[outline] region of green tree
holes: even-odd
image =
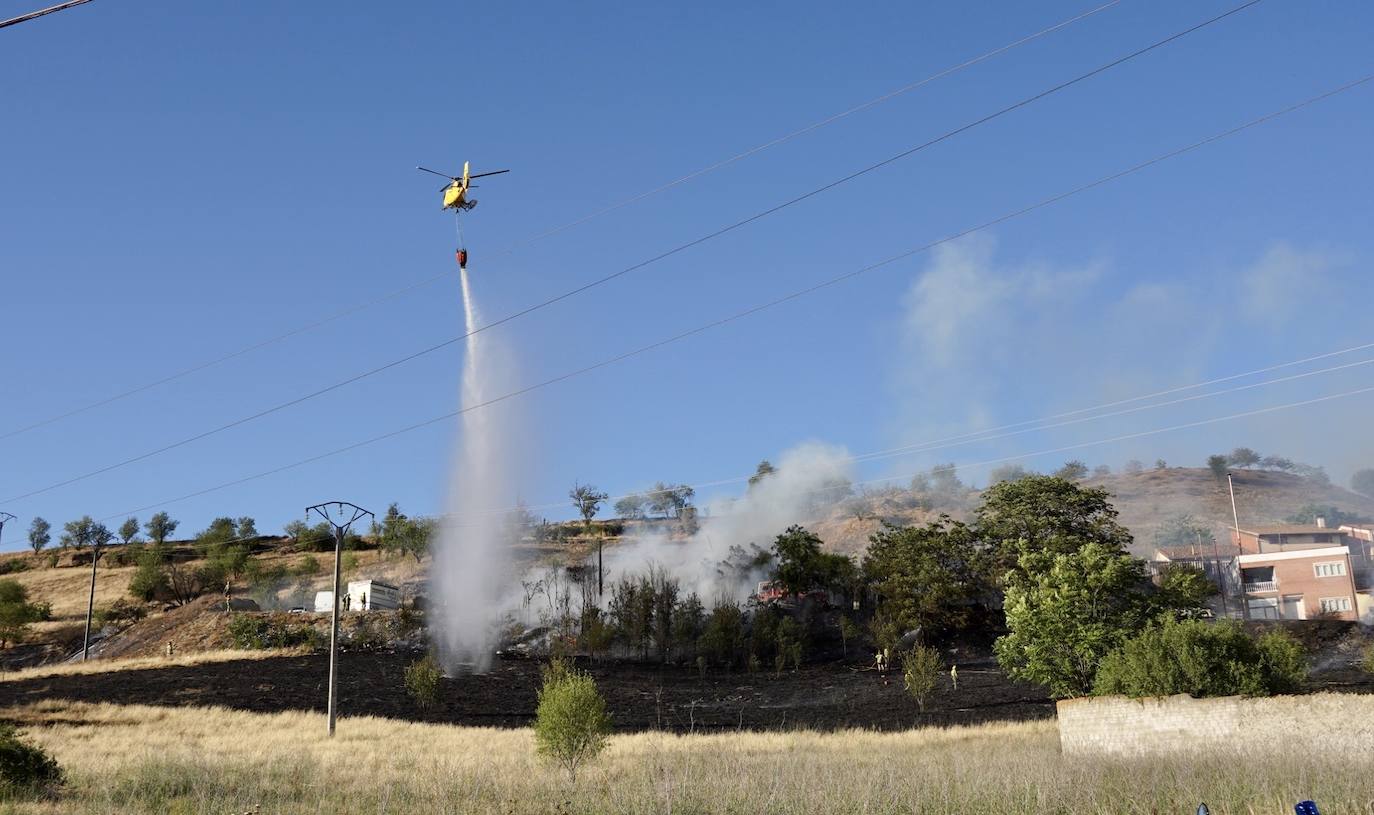
[[[22,641],[29,631],[28,624],[43,620],[49,616],[49,607],[45,604],[28,603],[28,592],[24,585],[13,579],[0,580],[0,648],[6,647],[10,644]]]
[[[296,518],[284,525],[283,530],[284,534],[289,538],[293,548],[299,549],[311,531],[310,526],[305,522]]]
[[[1333,505],[1325,504],[1308,503],[1286,518],[1289,523],[1298,524],[1315,524],[1317,519],[1321,517],[1328,526],[1335,527],[1345,524],[1360,523],[1364,521],[1363,517],[1357,513],[1346,512]]]
[[[995,641],[995,652],[999,663],[1011,678],[1045,685],[1056,698],[1085,695],[1092,689],[1098,663],[1144,625],[1152,609],[1143,562],[1110,545],[1092,542],[1066,553],[1061,545],[1022,553],[1017,568],[1008,573],[1004,604],[1008,633]]]
[[[435,530],[435,524],[428,519],[417,519],[409,518],[399,510],[398,504],[392,502],[382,520],[379,538],[379,544],[383,550],[402,556],[409,555],[413,556],[418,564],[429,550],[432,537]]]
[[[575,783],[578,770],[587,762],[596,758],[607,744],[610,721],[604,700],[591,676],[556,660],[545,669],[543,683],[539,693],[534,727],[537,753],[554,761],[568,772],[570,780]]]
[[[126,545],[130,544],[138,535],[141,527],[139,522],[136,517],[128,517],[121,525],[118,531],[118,535],[122,543]]]
[[[1374,497],[1374,469],[1365,468],[1357,471],[1352,475],[1350,483],[1352,491],[1368,496]]]
[[[1243,447],[1237,447],[1227,457],[1228,463],[1233,466],[1247,469],[1256,465],[1262,460],[1260,455],[1251,448]]]
[[[941,677],[945,670],[938,651],[932,647],[916,646],[902,655],[902,664],[904,683],[904,688],[917,704],[919,711],[923,713],[929,698],[936,688]]]
[[[1225,481],[1228,474],[1230,465],[1228,457],[1224,455],[1217,454],[1208,457],[1207,461],[1207,465],[1213,476],[1219,482]]]
[[[79,519],[67,522],[64,526],[64,532],[60,540],[62,548],[71,548],[79,551],[90,543],[96,523],[88,514]]]
[[[590,533],[592,520],[598,512],[602,503],[608,498],[608,494],[590,485],[575,484],[568,494],[583,521],[584,529]]]
[[[50,523],[41,517],[34,517],[29,527],[28,534],[29,544],[36,556],[51,540]]]
[[[93,522],[89,528],[87,541],[96,551],[95,557],[99,557],[99,550],[108,545],[115,537],[114,533],[109,530],[103,523]]]
[[[1214,538],[1210,528],[1189,514],[1179,514],[1166,519],[1155,531],[1154,543],[1158,547],[1183,548],[1200,548],[1210,546]]]
[[[1270,470],[1276,470],[1284,472],[1291,472],[1296,466],[1292,460],[1284,457],[1283,456],[1266,456],[1260,460],[1260,466],[1265,469]]]
[[[166,595],[170,589],[165,567],[166,554],[163,546],[154,544],[140,553],[136,562],[136,570],[130,581],[129,592],[133,597],[146,602]]]
[[[957,628],[966,624],[971,604],[990,589],[987,557],[982,553],[974,530],[942,514],[939,519],[924,526],[900,527],[887,525],[872,535],[863,566],[863,572],[878,596],[879,607],[886,621],[902,632],[918,628],[924,631]]]
[[[719,665],[732,666],[744,641],[743,616],[739,607],[731,603],[723,603],[712,608],[700,640],[700,647],[712,661]]]
[[[826,553],[822,549],[823,543],[820,538],[803,527],[794,524],[775,538],[773,546],[776,562],[772,577],[790,594],[801,594],[814,589],[843,588],[854,572],[852,561],[842,555]]]
[[[618,499],[613,506],[618,517],[629,519],[641,519],[645,517],[648,501],[647,497],[641,494],[631,494]]]
[[[1168,469],[1168,465],[1166,461],[1162,458],[1156,460],[1154,467],[1157,470],[1164,470]]]
[[[766,458],[757,465],[755,474],[748,479],[748,486],[752,488],[777,471],[776,468]]]
[[[246,540],[259,537],[259,533],[256,527],[255,521],[252,517],[244,516],[237,519],[235,523],[237,538]]]
[[[673,485],[657,482],[647,494],[647,504],[650,510],[658,513],[665,518],[674,517],[692,502],[694,495],[694,489],[687,485]]]
[[[1016,481],[1033,474],[1023,466],[1019,464],[1004,464],[992,469],[989,474],[989,485],[995,484],[1007,481]]]
[[[179,521],[173,520],[165,511],[154,514],[145,525],[145,531],[151,541],[155,544],[162,544],[167,541],[179,525]]]
[[[1144,472],[1145,464],[1137,459],[1130,459],[1123,467],[1123,472],[1129,475],[1138,475]]]
[[[1087,544],[1099,544],[1115,551],[1124,551],[1132,541],[1129,531],[1117,521],[1117,512],[1110,502],[1110,494],[1102,488],[1088,488],[1067,480],[1051,476],[1034,475],[1017,481],[997,484],[987,490],[976,513],[976,527],[978,534],[999,560],[999,567],[1004,570],[1016,570],[1023,554],[1042,552],[1071,554]]]
[[[1213,624],[1165,619],[1137,634],[1103,659],[1093,688],[1096,695],[1123,694],[1136,698],[1184,694],[1199,697],[1242,695],[1265,696],[1298,690],[1307,675],[1307,664],[1301,646],[1285,633],[1279,631],[1253,638],[1235,620]]]
[[[1161,571],[1156,594],[1153,601],[1160,612],[1187,618],[1200,617],[1209,600],[1218,593],[1218,587],[1199,568],[1184,564],[1170,564]]]
[[[1087,477],[1089,473],[1088,465],[1080,460],[1070,460],[1057,470],[1054,474],[1055,477],[1070,481],[1078,481]]]

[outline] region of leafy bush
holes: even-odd
[[[1307,675],[1307,662],[1300,644],[1283,632],[1273,631],[1254,639],[1235,622],[1223,622],[1213,625],[1198,621],[1166,620],[1145,630],[1102,659],[1093,692],[1099,695],[1122,694],[1136,698],[1186,693],[1195,697],[1227,696],[1232,695],[1265,696],[1297,690]]]
[[[939,653],[936,649],[923,646],[915,646],[903,656],[902,663],[905,688],[917,704],[919,711],[924,712],[926,703],[936,687],[944,669]]]
[[[606,746],[610,720],[605,709],[605,702],[591,676],[555,659],[545,670],[543,684],[538,696],[535,726],[537,753],[555,761],[569,773],[570,780],[575,782],[577,771],[583,764],[595,758]]]
[[[0,647],[23,640],[28,633],[30,623],[50,619],[51,615],[51,606],[46,603],[32,604],[28,602],[27,589],[17,581],[10,579],[0,580]]]
[[[41,748],[23,739],[11,724],[0,724],[0,801],[23,797],[34,797],[54,794],[64,781],[64,774],[58,763]]]
[[[705,628],[699,642],[700,649],[716,664],[728,667],[734,664],[737,652],[743,642],[743,625],[742,614],[739,608],[732,604],[723,604],[713,608],[707,620]]]
[[[28,570],[29,566],[28,562],[19,558],[12,558],[0,562],[0,575],[22,572]]]
[[[110,606],[96,610],[94,615],[96,622],[101,625],[137,622],[145,617],[147,612],[145,607],[130,602],[122,597],[113,602]]]
[[[150,601],[166,595],[169,590],[169,581],[165,569],[165,555],[159,548],[148,548],[140,554],[137,561],[137,568],[129,583],[129,592],[133,597],[145,601]]]
[[[229,633],[236,648],[256,650],[288,648],[313,645],[317,636],[313,627],[306,625],[290,625],[263,617],[246,614],[235,614],[229,625]]]
[[[439,665],[433,655],[427,655],[422,659],[410,664],[404,671],[404,682],[407,693],[421,710],[426,710],[437,704],[439,692],[439,681],[442,675]]]
[[[298,576],[312,576],[321,573],[321,566],[317,558],[312,555],[307,554],[300,559],[293,570],[293,573]]]

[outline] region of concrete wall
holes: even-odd
[[[1320,694],[1253,699],[1237,697],[1194,699],[1185,695],[1136,701],[1125,697],[1101,697],[1064,700],[1058,703],[1058,724],[1062,751],[1067,755],[1121,755],[1227,749],[1270,749],[1279,744],[1286,750],[1362,752],[1374,751],[1374,695]]]

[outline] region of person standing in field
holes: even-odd
[[[958,678],[957,665],[952,663],[950,670],[950,676],[953,690],[957,691],[958,687]]]

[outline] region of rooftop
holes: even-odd
[[[1242,533],[1261,536],[1268,535],[1304,535],[1327,534],[1342,534],[1339,528],[1302,524],[1274,524],[1272,525],[1260,525],[1238,530]]]

